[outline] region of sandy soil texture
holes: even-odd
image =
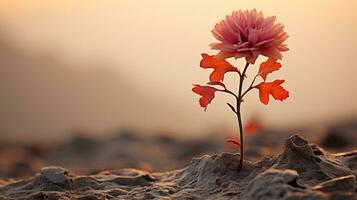
[[[100,172],[96,174],[83,176],[72,173],[60,167],[47,167],[42,169],[40,173],[28,178],[19,180],[5,179],[0,181],[0,199],[220,199],[273,200],[277,199],[282,200],[304,199],[315,200],[335,199],[352,200],[357,199],[356,187],[357,165],[357,151],[333,154],[328,152],[316,145],[309,142],[295,134],[286,140],[283,151],[277,157],[266,157],[256,162],[246,162],[242,171],[237,172],[239,154],[228,153],[194,158],[186,168],[160,173],[151,173],[134,169],[123,169]]]
[[[141,134],[137,132],[127,130],[117,131],[104,137],[90,137],[85,132],[76,134],[66,140],[59,140],[43,143],[35,143],[36,141],[30,140],[26,143],[17,143],[0,137],[0,179],[5,178],[18,178],[30,176],[40,171],[40,169],[46,166],[61,166],[67,169],[73,173],[82,174],[94,174],[101,171],[113,169],[129,168],[133,168],[151,172],[160,172],[183,168],[189,164],[192,158],[201,156],[218,154],[221,152],[239,152],[239,147],[229,148],[226,142],[228,136],[225,130],[219,129],[203,136],[191,137],[184,137],[178,134],[164,132],[153,134]],[[285,130],[263,128],[254,134],[245,135],[245,150],[246,158],[251,161],[256,161],[260,159],[264,156],[277,156],[283,149],[285,139],[289,137],[289,133],[299,133],[301,136],[331,152],[338,152],[351,151],[357,147],[357,120],[350,120],[336,123],[326,127],[316,128],[310,127],[296,128],[292,128]],[[105,135],[105,133],[98,133],[99,136]]]

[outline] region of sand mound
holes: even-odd
[[[337,154],[331,154],[314,144],[310,144],[300,137],[295,135],[286,140],[284,151],[275,158],[265,158],[255,163],[246,161],[243,169],[239,174],[237,171],[239,154],[224,153],[217,155],[194,158],[187,167],[182,169],[163,173],[153,173],[132,169],[124,169],[101,172],[97,174],[83,176],[70,173],[61,167],[51,167],[43,168],[41,172],[30,178],[19,180],[0,180],[0,199],[138,199],[251,199],[258,200],[262,199],[273,200],[277,199],[282,200],[307,199],[311,200],[328,199],[337,199],[350,200],[357,199],[356,186],[357,166],[357,151]]]

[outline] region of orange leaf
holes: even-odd
[[[228,72],[238,72],[238,69],[232,65],[227,61],[223,59],[220,59],[213,55],[214,56],[210,56],[207,54],[201,54],[202,58],[201,62],[200,63],[200,67],[205,68],[203,69],[212,68],[215,70],[210,74],[210,81],[213,82],[218,82],[223,81],[224,77],[224,74]]]
[[[245,124],[244,129],[246,134],[251,135],[252,135],[259,131],[261,127],[260,123],[259,121],[255,119],[256,120],[252,120]]]
[[[238,149],[236,148],[240,146],[239,136],[238,138],[235,134],[233,135],[234,134],[230,135],[226,138],[226,143],[225,148],[229,150],[233,150]]]
[[[201,96],[201,98],[199,100],[200,106],[206,109],[207,109],[208,103],[209,105],[214,98],[215,97],[215,93],[217,90],[216,88],[209,86],[194,85],[194,87],[192,89],[193,92]]]
[[[257,86],[257,87],[259,90],[260,101],[264,104],[267,105],[269,102],[269,95],[272,95],[275,100],[284,100],[289,97],[289,92],[282,87],[281,84],[284,83],[284,80],[276,80],[273,82],[263,82],[258,85]]]
[[[267,61],[260,64],[259,74],[264,80],[265,81],[267,77],[268,74],[278,70],[281,68],[281,64],[275,61],[277,61],[276,59],[268,58],[268,60]]]

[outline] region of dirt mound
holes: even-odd
[[[335,154],[329,153],[316,145],[310,143],[296,135],[286,140],[284,151],[275,158],[266,157],[257,162],[251,162],[245,161],[243,171],[237,172],[239,154],[226,153],[210,156],[204,156],[193,159],[186,168],[162,173],[150,173],[134,169],[124,169],[101,172],[97,174],[82,176],[71,173],[62,168],[56,167],[43,168],[41,172],[30,178],[18,180],[0,180],[0,199],[235,199],[258,200],[262,199],[273,200],[277,199],[282,200],[305,199],[314,200],[337,199],[352,200],[357,199],[356,187],[357,163],[357,151]]]

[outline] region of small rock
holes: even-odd
[[[67,179],[68,173],[69,172],[64,169],[60,167],[46,167],[41,169],[41,176],[50,182],[61,185],[65,184],[65,183]]]
[[[297,193],[303,194],[303,190],[300,186],[296,184],[296,180],[298,176],[298,174],[296,171],[287,169],[288,170],[284,170],[270,169],[259,175],[254,179],[250,183],[247,188],[247,190],[244,199],[248,200],[255,199],[260,199],[264,200],[266,199],[273,200],[282,199],[285,197],[293,195]]]

